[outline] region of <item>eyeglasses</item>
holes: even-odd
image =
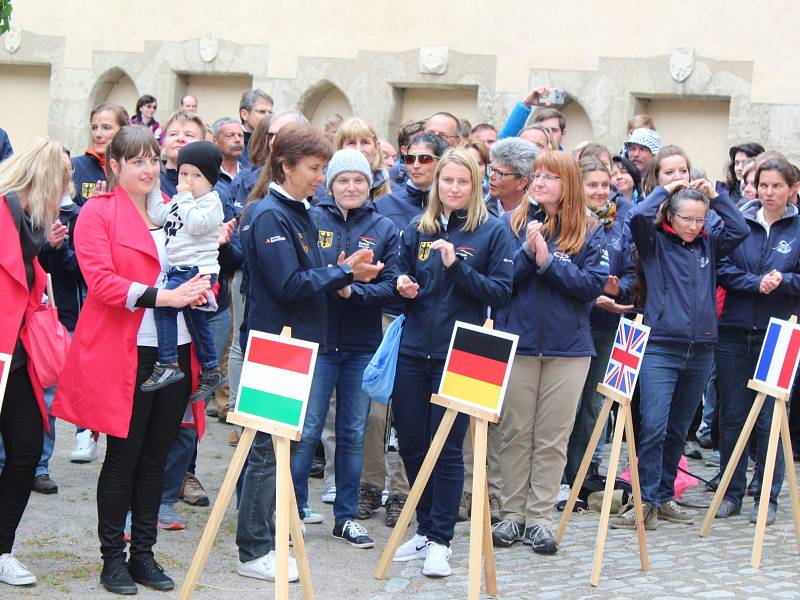
[[[403,154],[402,157],[404,164],[411,165],[418,161],[419,164],[426,165],[438,160],[438,156],[430,154]]]
[[[561,177],[559,176],[546,173],[534,173],[532,177],[533,181],[540,179],[546,182],[551,183],[561,179]]]
[[[490,179],[494,177],[501,179],[508,176],[512,176],[517,179],[521,176],[514,172],[506,172],[499,169],[491,165],[487,165],[487,173]]]
[[[144,106],[148,108],[157,109],[157,104],[149,103],[151,104],[145,104]]]
[[[697,217],[687,216],[681,215],[677,213],[672,213],[677,217],[684,223],[688,225],[691,224],[703,225],[706,221],[706,217]]]
[[[458,139],[458,136],[451,135],[445,132],[439,132],[431,130],[427,130],[424,132],[441,138],[445,140],[454,139]]]

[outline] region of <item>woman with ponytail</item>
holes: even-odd
[[[736,248],[748,234],[747,224],[724,190],[719,193],[705,178],[691,181],[681,175],[665,185],[658,185],[646,199],[632,210],[629,222],[631,235],[637,250],[643,280],[638,288],[644,308],[644,323],[652,328],[640,371],[641,433],[637,442],[645,527],[653,529],[655,518],[690,525],[693,518],[673,500],[675,478],[689,428],[709,378],[717,335],[716,286],[716,261]],[[610,522],[613,528],[635,529],[635,510],[630,509]],[[724,227],[706,227],[715,212],[722,220]],[[653,169],[663,171],[664,162],[660,152]],[[688,162],[683,155],[674,153],[675,162]],[[674,169],[679,172],[689,165],[677,164]]]

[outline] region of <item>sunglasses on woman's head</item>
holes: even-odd
[[[421,164],[429,164],[433,162],[439,158],[435,155],[429,154],[403,154],[402,157],[404,163],[408,165],[414,164],[417,160]]]

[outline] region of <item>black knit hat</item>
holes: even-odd
[[[197,167],[212,186],[216,185],[219,175],[222,160],[222,156],[218,147],[213,143],[206,141],[197,141],[185,145],[179,152],[177,159],[177,167],[179,171],[182,164],[188,164]]]

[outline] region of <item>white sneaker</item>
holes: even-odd
[[[36,583],[36,577],[20,562],[10,553],[0,555],[0,582],[16,586],[23,585],[30,585]]]
[[[324,522],[324,517],[322,514],[318,513],[308,506],[305,506],[303,510],[304,518],[303,516],[302,522],[306,524],[318,524]]]
[[[405,562],[417,559],[425,559],[427,554],[428,544],[428,540],[426,536],[415,534],[412,538],[400,546],[395,553],[393,561],[398,562]]]
[[[427,547],[427,553],[422,571],[423,575],[430,577],[448,577],[451,573],[451,568],[449,564],[449,558],[452,552],[449,547],[435,542],[428,542]]]
[[[88,463],[94,461],[97,457],[97,444],[92,431],[88,429],[76,434],[76,439],[75,448],[70,457],[70,461],[74,463]]]
[[[561,484],[555,505],[558,511],[564,511],[565,508],[570,496],[571,492],[571,487],[567,484]]]
[[[268,554],[257,559],[244,562],[238,560],[238,573],[243,576],[266,580],[271,582],[275,582],[275,551],[273,550]],[[299,578],[296,562],[294,558],[289,556],[289,582],[296,582]]]
[[[328,485],[325,489],[324,493],[321,496],[321,502],[328,504],[332,504],[335,502],[336,494],[336,485]]]

